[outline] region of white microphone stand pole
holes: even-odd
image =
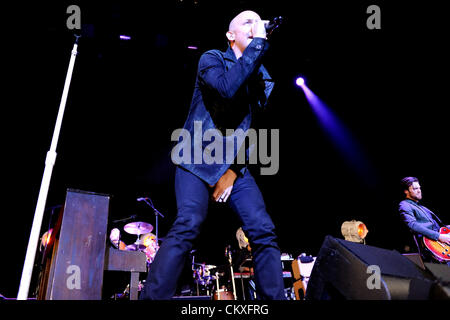
[[[76,56],[77,55],[78,39],[81,36],[75,35],[76,39],[72,51],[61,100],[58,114],[50,148],[46,155],[45,166],[34,217],[23,269],[18,293],[17,300],[27,300],[32,274],[39,237],[44,212],[52,173],[56,158],[56,148],[60,132],[62,120],[65,108],[69,88]]]

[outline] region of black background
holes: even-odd
[[[158,1],[60,1],[56,3],[19,3],[3,11],[7,17],[3,40],[2,131],[3,165],[2,266],[0,292],[3,296],[16,297],[44,168],[45,153],[49,150],[74,39],[73,32],[66,27],[67,7],[74,3],[81,7],[82,32],[57,150],[57,156],[47,200],[47,208],[63,204],[67,187],[112,195],[110,219],[122,219],[136,213],[138,220],[155,224],[153,210],[135,198],[147,195],[165,218],[159,220],[159,236],[164,236],[175,219],[176,207],[173,185],[174,167],[170,161],[171,131],[182,127],[189,108],[199,56],[208,49],[226,49],[225,33],[230,20],[243,9],[255,10],[265,20],[281,15],[287,20],[274,34],[264,64],[276,82],[268,110],[260,119],[263,128],[280,129],[280,169],[275,176],[260,176],[257,169],[253,172],[277,229],[281,251],[296,256],[302,253],[316,255],[326,234],[341,238],[340,228],[343,221],[354,219],[363,221],[369,230],[366,244],[403,252],[410,240],[398,218],[397,205],[400,199],[399,180],[407,175],[418,176],[423,187],[424,203],[448,223],[448,129],[447,125],[448,89],[448,30],[441,2],[381,1],[244,1],[169,0]],[[367,176],[362,176],[349,165],[320,127],[302,91],[293,84],[298,75],[304,76],[310,89],[326,103],[352,133],[369,161]],[[209,264],[224,264],[224,249],[227,244],[236,245],[235,232],[240,223],[228,207],[212,203],[208,218],[196,243],[199,259]],[[366,7],[375,3],[381,7],[381,30],[368,30]],[[43,222],[43,234],[51,212],[47,209]],[[133,242],[135,238],[123,232],[126,242]],[[132,36],[130,41],[119,40],[121,34]],[[197,46],[199,50],[189,50],[187,46]]]

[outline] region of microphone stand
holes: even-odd
[[[56,153],[56,148],[58,140],[70,84],[77,51],[79,35],[75,35],[76,39],[72,51],[61,100],[50,148],[46,155],[44,171],[32,226],[20,283],[17,300],[27,300],[32,274],[39,237],[41,227],[50,183],[51,177],[57,154]]]
[[[159,214],[163,219],[164,217],[164,215],[163,215],[154,207],[152,202],[151,199],[146,197],[142,200],[149,205],[154,211],[156,220],[156,231],[155,233],[156,237],[156,241],[157,245],[159,245],[158,231],[158,218]],[[150,201],[150,202],[148,201],[149,199]]]
[[[195,267],[195,255],[193,254],[195,251],[196,250],[192,250],[190,253],[190,254],[192,257],[191,270],[192,268],[194,281],[196,284],[196,288],[197,296],[199,296],[199,279],[196,278],[196,274],[197,274]]]
[[[133,215],[131,216],[126,218],[115,220],[112,221],[113,224],[118,224],[116,223],[128,221],[136,218],[137,216],[138,215]]]
[[[234,273],[232,262],[231,252],[231,248],[232,247],[228,246],[226,248],[226,256],[228,259],[230,267],[230,269],[232,284],[234,300],[237,300],[236,288],[235,284]]]

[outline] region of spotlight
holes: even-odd
[[[41,240],[40,247],[40,251],[45,248],[49,245],[51,240],[52,240],[52,235],[53,229],[50,229],[42,235]]]
[[[127,35],[119,35],[119,39],[124,40],[131,40],[131,37]]]
[[[295,82],[297,86],[301,87],[302,86],[305,84],[305,80],[301,77],[298,77]]]
[[[366,226],[363,222],[354,220],[350,220],[352,221],[346,221],[342,224],[341,228],[341,232],[345,239],[346,240],[348,241],[360,243],[365,242],[365,237],[367,236],[368,230]]]

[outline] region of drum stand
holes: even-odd
[[[192,257],[192,264],[191,268],[193,272],[193,275],[194,281],[196,284],[196,293],[198,297],[200,294],[199,283],[199,279],[196,278],[197,272],[197,270],[195,268],[195,255],[193,253],[197,250],[192,250],[190,253],[190,254]]]
[[[219,277],[219,273],[217,272],[215,273],[216,277],[216,288],[217,296],[217,300],[221,300],[220,297],[220,292]]]
[[[230,246],[227,246],[226,249],[226,255],[228,259],[230,267],[230,273],[233,290],[234,301],[235,300],[237,300],[236,287],[235,285],[234,272],[232,264],[232,260]]]

